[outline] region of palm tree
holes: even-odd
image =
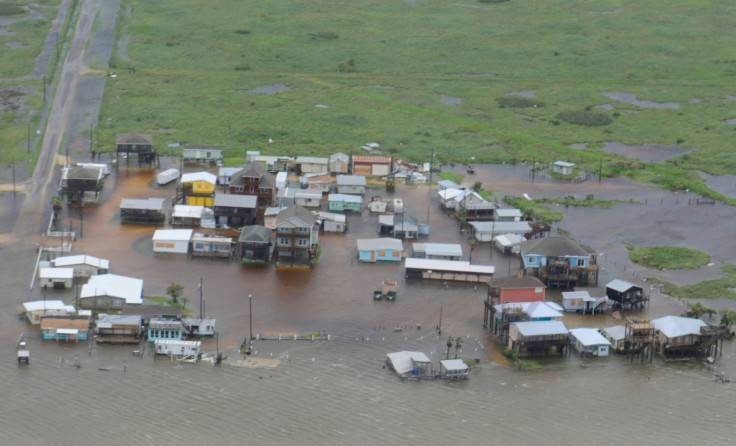
[[[455,359],[457,359],[458,351],[462,345],[463,341],[461,337],[456,337],[455,340]]]
[[[446,359],[449,359],[449,354],[451,346],[452,348],[453,342],[452,338],[453,337],[449,336],[446,344],[447,346],[447,350]]]

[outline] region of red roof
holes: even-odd
[[[390,157],[380,156],[358,155],[353,155],[352,160],[353,158],[353,163],[361,163],[382,164],[388,164],[392,161]]]

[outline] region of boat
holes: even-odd
[[[466,171],[470,174],[474,174],[475,172],[474,168],[470,165],[468,165]]]

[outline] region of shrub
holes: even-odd
[[[237,34],[246,35],[251,33],[251,31],[246,29],[239,29],[234,32]]]
[[[331,32],[318,32],[314,33],[309,33],[308,35],[314,40],[319,40],[317,39],[326,40],[333,40],[338,38],[339,37],[337,33]]]
[[[518,96],[507,96],[496,99],[500,107],[524,108],[537,107],[543,107],[546,105],[542,102],[531,98],[529,98]]]
[[[577,111],[559,112],[556,117],[561,120],[571,124],[587,126],[603,126],[611,123],[611,119],[606,114],[587,110],[581,110]]]
[[[250,67],[247,63],[243,62],[241,62],[234,67],[236,71],[246,71],[250,69]]]
[[[15,4],[8,4],[0,3],[0,16],[9,16],[22,15],[26,14],[26,10],[20,6]]]
[[[350,58],[350,59],[344,62],[339,63],[338,66],[338,71],[341,72],[356,72],[357,70],[354,59]]]

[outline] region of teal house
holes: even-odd
[[[164,319],[150,319],[147,335],[149,343],[160,339],[165,340],[182,340],[183,332],[183,327],[181,321]]]
[[[328,206],[330,211],[350,211],[361,212],[363,202],[362,197],[358,195],[342,194],[328,194]]]
[[[376,238],[374,239],[358,239],[357,244],[359,255],[359,261],[364,262],[374,263],[381,261],[401,262],[403,254],[403,245],[402,240],[393,238]]]

